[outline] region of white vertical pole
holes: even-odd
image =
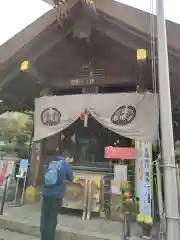
[[[176,174],[175,155],[174,151],[173,130],[172,123],[171,100],[170,91],[169,74],[168,53],[167,46],[166,25],[164,13],[164,5],[163,0],[156,0],[157,15],[158,49],[158,57],[159,79],[159,86],[160,108],[161,129],[162,147],[162,154],[164,162],[164,182],[165,204],[165,211],[167,219],[167,240],[179,240],[180,238],[179,234],[178,213],[178,207],[177,184]]]

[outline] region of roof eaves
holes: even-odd
[[[95,0],[97,12],[98,11],[102,12],[107,15],[108,15],[113,18],[125,23],[126,24],[133,28],[135,28],[139,31],[143,33],[143,34],[150,35],[150,14],[146,12],[140,10],[126,5],[121,3],[114,0]],[[180,41],[179,43],[180,35],[180,25],[167,20],[166,22],[167,24],[167,35],[168,43],[171,47],[180,51]],[[156,18],[155,15],[154,18]]]
[[[73,7],[79,0],[69,0],[68,3],[60,5],[58,8],[55,8],[49,11],[42,16],[23,30],[0,47],[0,67],[8,60],[14,55],[22,48],[32,40],[38,35],[41,33],[50,25],[56,20],[57,15],[66,11]]]

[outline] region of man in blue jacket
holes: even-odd
[[[67,182],[72,182],[73,180],[73,174],[72,169],[70,165],[66,160],[67,158],[71,157],[69,153],[70,152],[63,152],[61,156],[59,156],[53,157],[45,171],[44,178],[44,185],[42,191],[42,198],[41,219],[40,226],[41,236],[41,240],[55,240],[55,236],[57,223],[57,219],[66,189],[66,186]]]

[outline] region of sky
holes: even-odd
[[[40,0],[0,0],[0,46],[15,35],[16,34],[22,30],[27,26],[33,22],[42,15],[51,9],[51,6],[44,2]]]
[[[164,0],[164,4],[165,16],[167,19],[180,24],[180,12],[179,14],[180,6],[180,0]],[[150,2],[152,2],[155,7],[156,3],[156,0],[151,0],[153,1],[147,0],[115,0],[117,1],[128,5],[139,9],[148,12],[150,12]],[[155,8],[154,9],[154,13],[156,13]]]
[[[15,35],[42,15],[51,9],[52,7],[46,3],[40,0],[0,0],[0,31],[1,29],[0,38],[0,46]],[[165,4],[165,15],[167,19],[176,22],[180,24],[180,16],[179,12],[180,6],[180,0],[164,0]],[[121,2],[134,7],[141,9],[141,10],[149,12],[150,8],[150,0],[115,0]]]

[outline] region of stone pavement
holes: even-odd
[[[81,216],[69,216],[64,214],[59,216],[59,222],[57,230],[57,239],[70,240],[120,240],[121,238],[122,224],[119,222],[106,221],[102,219],[96,218],[92,218],[92,220],[88,221],[87,220],[83,221],[81,220]],[[40,208],[40,204],[26,205],[19,207],[12,207],[9,203],[5,205],[4,214],[3,216],[0,216],[0,229],[10,230],[11,231],[37,237],[39,236],[39,230]],[[141,236],[141,230],[136,223],[132,227],[132,236]],[[138,238],[132,238],[135,239],[140,239]]]
[[[39,238],[32,236],[30,236],[26,235],[13,232],[5,230],[0,230],[0,240],[39,240]],[[137,239],[133,238],[135,239],[130,239],[133,240],[139,240]]]
[[[6,240],[39,240],[39,238],[25,235],[12,232],[4,230],[0,230],[0,240],[3,240],[1,239]]]

